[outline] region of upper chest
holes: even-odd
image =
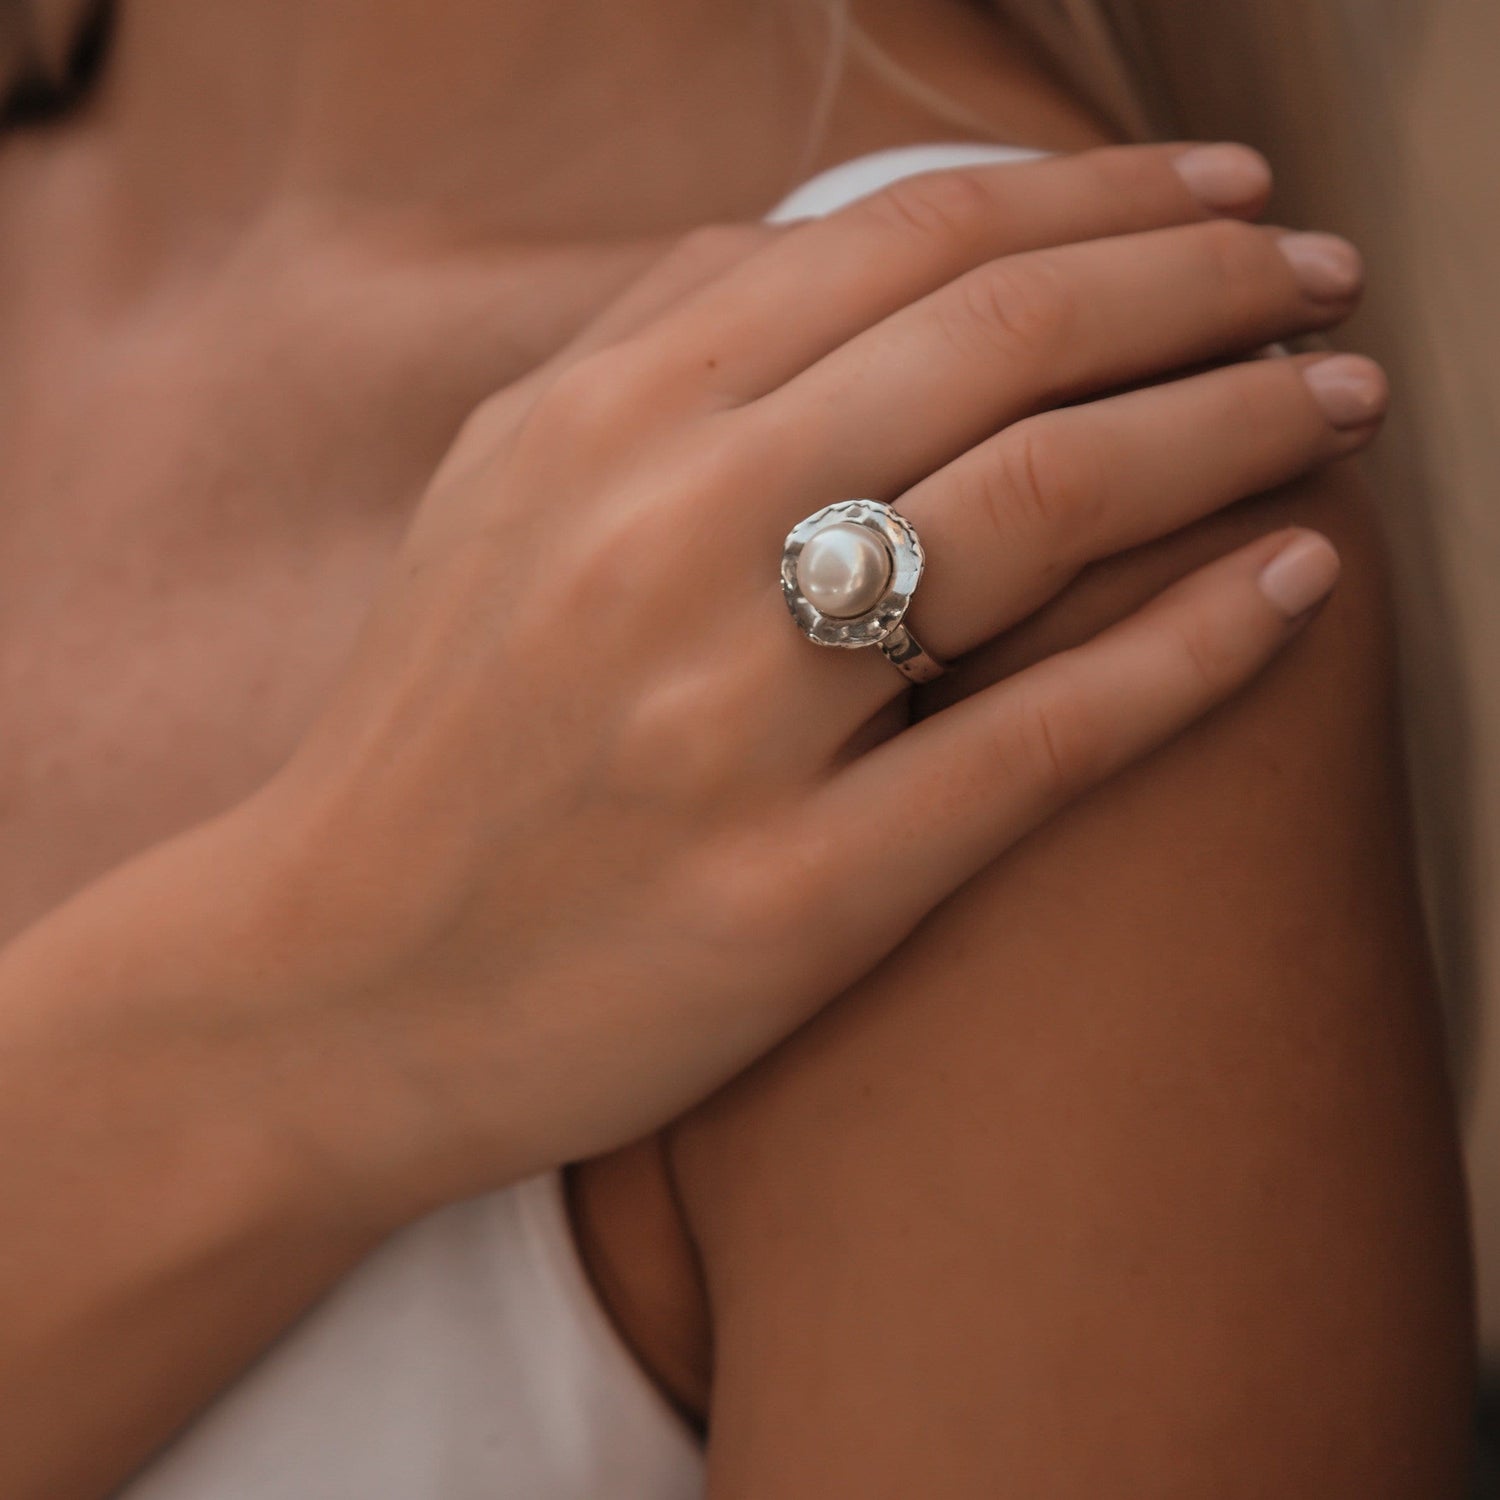
[[[378,392],[337,378],[328,331],[297,306],[266,297],[259,318],[247,288],[227,288],[133,319],[94,321],[41,295],[27,302],[24,274],[15,288],[0,389],[0,919],[10,933],[106,866],[232,803],[270,773],[295,743],[353,638],[381,564],[408,509],[424,447],[417,432],[398,444],[377,419]],[[361,406],[371,436],[359,440]]]
[[[333,684],[426,481],[468,410],[541,359],[609,279],[566,257],[517,261],[489,251],[425,256],[369,255],[272,226],[205,269],[137,291],[99,285],[68,234],[11,236],[0,289],[0,935],[3,939],[106,867],[239,800],[272,773],[299,741]]]

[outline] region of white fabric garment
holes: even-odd
[[[595,1298],[573,1243],[559,1173],[549,1172],[509,1189],[447,1207],[398,1233],[346,1278],[122,1492],[118,1500],[696,1500],[703,1490],[703,1458],[695,1437],[641,1369]],[[876,153],[833,168],[796,189],[769,217],[779,221],[823,214],[913,172],[1035,155],[1012,147],[925,145]]]

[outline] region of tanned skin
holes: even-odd
[[[1345,586],[1285,658],[1245,697],[1045,827],[939,910],[890,960],[760,1066],[659,1136],[570,1172],[580,1241],[600,1291],[644,1367],[707,1432],[715,1500],[899,1495],[1432,1497],[1458,1492],[1471,1352],[1462,1196],[1432,988],[1416,920],[1390,682],[1390,623],[1379,550],[1360,476],[1339,469],[1089,572],[1049,608],[915,699],[914,715],[1089,635],[1207,557],[1288,521],[1319,527],[1344,552]],[[771,64],[797,57],[810,103],[818,56],[804,29],[757,5],[466,0],[440,7],[251,7],[232,0],[128,0],[96,92],[72,117],[10,139],[0,157],[0,444],[8,480],[0,579],[7,838],[0,842],[0,930],[13,935],[117,862],[240,801],[283,764],[336,679],[379,576],[432,469],[470,408],[547,357],[686,227],[757,217],[800,175],[882,146],[953,137],[953,127],[856,69],[813,157]],[[250,1251],[288,1270],[253,1299],[205,1300],[162,1335],[170,1357],[211,1327],[224,1365],[197,1362],[124,1430],[103,1428],[67,1495],[101,1495],[368,1244],[313,1214],[291,1213]],[[1106,132],[988,19],[965,4],[861,8],[891,50],[1010,140],[1063,151],[1101,143]],[[204,1140],[203,1181],[226,1141]]]

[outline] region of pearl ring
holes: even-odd
[[[929,682],[944,672],[945,666],[927,653],[902,622],[924,566],[924,553],[913,525],[889,505],[870,499],[855,499],[826,506],[799,522],[786,537],[781,564],[782,594],[801,633],[819,645],[848,648],[878,645],[889,661],[913,682]]]

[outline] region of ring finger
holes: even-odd
[[[973,649],[1035,611],[1091,563],[1166,535],[1243,498],[1276,488],[1309,469],[1357,450],[1368,442],[1383,415],[1387,388],[1379,366],[1357,355],[1316,355],[1247,362],[1074,407],[1052,410],[1012,426],[916,486],[897,505],[919,528],[928,556],[927,586],[912,607],[912,627],[935,654],[950,659]]]
[[[1378,365],[1356,355],[1316,355],[1255,360],[1027,418],[992,437],[915,486],[895,503],[921,535],[928,562],[907,618],[913,634],[938,659],[952,659],[981,645],[1039,608],[1090,563],[1173,532],[1239,499],[1274,488],[1308,469],[1358,450],[1370,440],[1384,411],[1387,387]],[[828,727],[830,743],[903,689],[905,681],[878,651],[823,653],[843,658],[808,674],[822,705],[812,720]],[[791,642],[819,652],[811,642]]]

